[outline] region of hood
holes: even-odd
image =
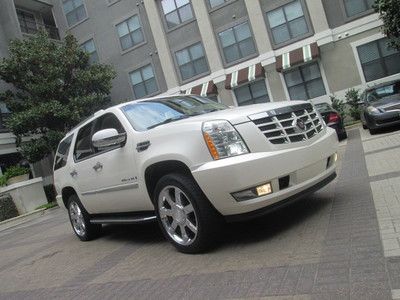
[[[179,121],[180,122],[204,121],[215,120],[228,120],[232,125],[236,125],[242,123],[249,122],[250,120],[247,116],[267,111],[287,106],[295,105],[299,104],[310,103],[305,101],[278,101],[280,102],[275,102],[259,104],[255,104],[246,106],[238,107],[234,107],[223,110],[196,116],[186,119]]]
[[[376,101],[369,103],[369,105],[374,107],[377,108],[383,108],[392,106],[398,104],[400,104],[400,94],[397,94],[385,97],[384,97]]]

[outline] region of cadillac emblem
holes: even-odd
[[[292,125],[294,128],[295,126],[298,131],[304,131],[306,128],[305,122],[299,118],[295,118],[293,121]]]

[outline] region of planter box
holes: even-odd
[[[25,174],[17,176],[16,176],[8,179],[7,181],[7,185],[12,185],[16,183],[25,181],[29,180],[29,174]]]
[[[19,214],[23,214],[34,211],[38,206],[42,205],[47,203],[47,199],[43,187],[43,181],[41,177],[21,182],[15,183],[6,187],[0,188],[0,194],[8,193],[12,198],[14,202]]]

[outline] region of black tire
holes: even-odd
[[[347,132],[342,132],[338,137],[339,141],[346,139],[347,139],[348,135],[347,137]]]
[[[375,129],[369,128],[369,131],[371,135],[375,135],[378,131],[378,129]]]
[[[68,213],[71,225],[73,230],[78,238],[82,241],[88,241],[92,240],[96,238],[101,234],[102,226],[101,224],[91,224],[89,215],[84,208],[81,203],[77,195],[71,195],[68,200],[68,206],[67,204]],[[84,227],[81,231],[77,229],[74,225],[72,214],[72,209],[73,211],[72,205],[74,208],[78,207],[81,213],[81,216]]]
[[[363,123],[362,125],[363,129],[368,129],[368,127]]]
[[[155,209],[160,227],[164,235],[175,247],[179,252],[193,254],[203,252],[210,249],[214,245],[223,224],[223,220],[221,216],[210,203],[195,181],[188,176],[180,174],[169,174],[162,177],[158,182],[155,189],[153,201],[155,205]],[[168,232],[165,224],[174,220],[172,216],[170,217],[164,216],[163,219],[160,215],[160,203],[167,203],[166,200],[158,200],[164,198],[160,197],[160,193],[174,189],[183,191],[184,200],[187,205],[191,204],[194,210],[193,214],[196,222],[197,230],[197,234],[191,238],[191,243],[186,246],[176,241]],[[175,226],[177,231],[173,232],[179,236],[179,230],[177,226],[185,226],[184,224]],[[184,227],[185,232],[193,234],[190,230]],[[189,213],[183,218],[189,220]],[[176,207],[171,207],[170,211],[176,210]]]

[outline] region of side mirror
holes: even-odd
[[[123,133],[119,134],[116,129],[112,128],[108,128],[110,129],[104,129],[97,132],[92,136],[92,143],[94,147],[99,148],[105,148],[113,146],[121,146],[125,143],[126,139],[126,133]]]

